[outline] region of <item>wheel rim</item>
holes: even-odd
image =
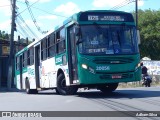
[[[63,78],[60,84],[62,89],[65,90],[66,90],[67,86],[66,88],[66,82],[65,78]]]

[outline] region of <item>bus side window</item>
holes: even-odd
[[[41,60],[46,60],[47,58],[47,38],[44,38],[41,42]]]
[[[27,65],[27,52],[26,50],[23,54],[23,67],[26,67]]]
[[[25,51],[22,55],[22,66],[25,67]]]
[[[30,48],[29,52],[30,50],[30,58],[29,56],[30,65],[33,65],[34,63],[34,49],[32,48]]]
[[[66,48],[65,41],[65,28],[61,29],[61,30],[57,32],[56,37],[57,42],[56,40],[57,43],[57,52],[58,54],[61,53],[65,52]]]
[[[20,63],[20,57],[18,55],[16,58],[16,70],[19,70],[20,66],[19,67]]]
[[[28,50],[27,53],[27,65],[30,65],[30,50]]]
[[[53,32],[48,38],[48,57],[52,57],[55,56],[56,52],[55,41],[55,37]]]

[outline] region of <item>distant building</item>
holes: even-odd
[[[7,74],[8,70],[8,62],[10,49],[9,45],[10,47],[10,41],[8,40],[1,40],[0,38],[0,88],[2,87],[6,87],[7,85],[7,78],[8,72]],[[17,42],[18,41],[14,41],[14,54],[25,47],[26,46],[28,45],[28,40],[24,43],[23,43],[19,41]]]

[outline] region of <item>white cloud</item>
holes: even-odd
[[[54,11],[55,12],[63,13],[65,15],[71,15],[80,11],[80,10],[76,4],[72,2],[67,2],[69,3],[63,4],[57,7]]]
[[[113,7],[119,5],[123,5],[127,2],[124,0],[94,0],[92,4],[94,7]],[[144,1],[138,1],[138,6],[143,6],[144,5]],[[128,1],[129,3],[129,0]]]
[[[5,30],[9,28],[11,25],[11,20],[8,20],[2,23],[0,23],[0,28],[1,30]]]
[[[123,2],[125,0],[94,0],[92,4],[93,4],[94,7],[104,7],[109,6],[107,7],[112,7]]]
[[[0,0],[0,6],[9,5],[10,5],[10,1],[8,0]]]
[[[2,7],[0,7],[0,12],[4,14],[3,15],[7,16],[11,16],[10,2],[9,0],[2,0],[4,1],[0,0],[0,6],[4,6]]]
[[[138,1],[138,6],[143,6],[144,5],[144,1]]]
[[[48,19],[51,20],[59,18],[58,17],[54,15],[48,15],[44,16],[39,16],[38,19]]]

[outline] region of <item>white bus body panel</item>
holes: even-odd
[[[16,80],[17,81],[16,84],[17,89],[21,89],[20,76],[20,75],[15,76],[17,77]]]
[[[35,66],[33,64],[32,66],[28,66],[28,77],[30,85],[30,89],[36,89],[36,85],[35,72]]]
[[[40,75],[40,86],[43,88],[52,88],[57,87],[57,74],[59,69],[63,69],[62,70],[65,76],[66,80],[66,85],[70,85],[69,78],[68,69],[68,65],[63,66],[61,65],[56,65],[54,56],[53,58],[51,58],[41,62]]]
[[[40,86],[43,88],[47,88],[56,87],[56,73],[55,62],[55,58],[52,58],[48,59],[44,61],[41,62],[40,75]]]

